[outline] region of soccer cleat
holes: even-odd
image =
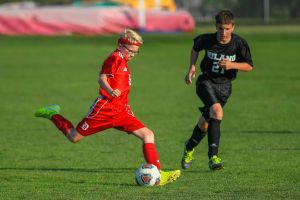
[[[192,151],[187,151],[185,147],[184,149],[184,152],[181,163],[183,169],[187,169],[191,167],[193,158],[194,149],[190,150]]]
[[[213,170],[223,169],[223,162],[221,160],[221,158],[220,158],[215,155],[211,157],[208,163],[210,169]]]
[[[41,117],[49,119],[51,119],[52,116],[56,114],[59,114],[60,108],[60,106],[56,104],[53,104],[53,105],[45,107],[43,107],[39,109],[35,112],[35,117]]]
[[[161,178],[159,185],[160,186],[162,186],[169,183],[173,182],[181,175],[181,171],[180,170],[168,171],[164,171],[160,170]]]

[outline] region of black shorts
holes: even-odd
[[[200,110],[205,118],[205,119],[209,119],[210,118],[209,113],[209,109],[212,105],[216,103],[220,103],[223,108],[232,92],[232,85],[230,81],[225,83],[215,83],[211,81],[212,80],[200,76],[197,80],[196,85],[196,92],[198,96],[204,104],[204,108],[200,108]]]

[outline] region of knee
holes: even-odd
[[[154,143],[154,133],[150,130],[148,130],[144,133],[143,138],[145,143]]]
[[[208,129],[208,123],[203,115],[202,115],[199,120],[198,122],[198,126],[200,130],[204,133],[206,133]]]
[[[211,114],[211,117],[216,119],[221,120],[223,119],[223,110],[221,105],[220,104],[216,104],[212,106],[210,110]]]
[[[198,126],[203,133],[206,133],[208,129],[208,122],[205,121],[205,120],[201,120],[198,122]]]
[[[200,128],[202,132],[206,133],[208,129],[208,123],[206,122],[204,123],[202,123],[201,126],[198,127]]]
[[[80,141],[82,139],[72,138],[68,138],[71,143],[76,143]]]
[[[75,143],[76,143],[83,139],[85,137],[80,134],[74,129],[70,132],[71,133],[67,135],[67,139],[68,138],[70,142]]]

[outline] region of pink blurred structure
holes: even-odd
[[[81,7],[65,6],[63,7],[41,7],[25,9],[0,9],[0,34],[7,35],[64,35],[71,34],[94,35],[120,33],[125,28],[129,28],[138,30],[142,28],[138,23],[138,11],[127,6],[105,7]],[[186,32],[194,29],[194,21],[192,16],[186,11],[179,11],[173,12],[157,10],[146,10],[146,24],[143,31],[168,32],[181,31]]]

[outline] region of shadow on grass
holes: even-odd
[[[271,131],[261,130],[243,130],[245,131],[240,131],[241,134],[300,134],[300,131],[296,131],[282,130],[278,130],[274,131],[276,130]]]
[[[127,173],[134,174],[135,169],[133,168],[107,168],[91,169],[71,168],[41,168],[35,167],[37,168],[29,167],[0,167],[0,171],[7,171],[5,170],[12,171],[22,171],[43,172],[68,172],[83,173],[81,172],[88,173],[95,173],[100,174],[98,173],[109,174],[121,174]],[[98,184],[106,186],[115,186],[134,187],[138,187],[138,185],[133,181],[130,183],[112,182],[102,181],[100,180],[96,182]],[[85,184],[86,181],[82,180],[77,180],[79,181],[71,181],[71,183],[80,184]]]
[[[207,174],[212,173],[223,172],[224,170],[225,169],[219,170],[213,170],[207,169],[197,170],[193,170],[189,169],[187,170],[182,170],[182,174],[189,173],[194,174],[192,173],[198,174],[202,174],[206,173]]]
[[[31,167],[0,167],[0,171],[7,171],[5,170],[12,171],[26,171],[39,172],[37,171],[43,172],[47,171],[48,172],[74,172],[83,173],[81,172],[88,173],[93,173],[114,174],[118,173],[121,174],[127,173],[134,174],[133,172],[137,169],[133,168],[107,168],[91,169],[71,168],[41,168],[35,167],[37,168]],[[142,187],[135,183],[134,178],[132,182],[133,183],[120,183],[120,181],[114,182],[110,182],[113,180],[107,181],[105,181],[101,180],[97,181],[97,184],[105,186],[110,186],[117,187],[115,186],[130,187],[148,188],[150,187]],[[76,184],[85,184],[86,182],[85,180],[81,180],[75,181],[74,180],[70,182]],[[114,175],[110,175],[114,177],[116,176]]]
[[[26,171],[52,171],[71,172],[79,172],[98,173],[131,173],[136,170],[133,168],[101,168],[97,169],[71,168],[32,168],[12,167],[0,167],[0,170],[7,170]]]

